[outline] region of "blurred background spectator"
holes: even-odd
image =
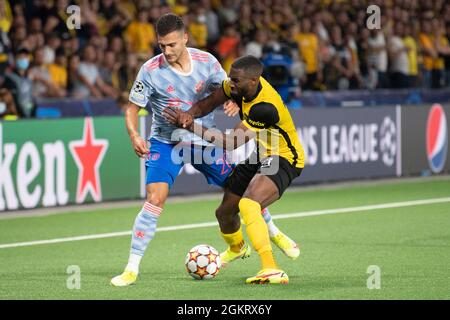
[[[5,70],[7,65],[3,63],[4,64],[0,64],[0,118],[2,118],[6,116],[18,116],[18,114],[14,99],[14,98],[11,92],[5,85]]]
[[[4,87],[13,95],[15,105],[17,109],[17,113],[22,117],[30,117],[34,115],[34,105],[32,81],[27,73],[30,65],[31,55],[27,48],[20,48],[15,53],[12,64],[14,68],[9,72],[5,73]]]
[[[397,22],[394,27],[392,35],[390,37],[388,46],[389,50],[389,58],[391,63],[390,68],[391,75],[390,82],[393,88],[407,88],[409,83],[408,78],[409,67],[408,60],[408,53],[411,48],[406,45],[403,40],[405,36],[404,30],[404,26],[402,22]]]
[[[87,98],[112,97],[123,101],[142,63],[160,52],[154,28],[157,19],[164,13],[173,12],[182,16],[187,25],[190,36],[189,45],[207,50],[216,56],[228,72],[232,60],[243,54],[255,55],[267,64],[267,70],[281,71],[275,63],[282,57],[281,66],[289,68],[286,85],[294,86],[296,90],[321,90],[395,88],[437,88],[450,87],[450,2],[442,0],[265,0],[258,1],[240,0],[0,0],[0,67],[3,71],[3,87],[9,86],[19,115],[32,116],[33,97],[66,97]],[[367,5],[376,4],[381,8],[381,30],[369,30],[365,24],[368,18]],[[66,22],[70,14],[66,8],[71,5],[80,6],[81,20],[79,29],[68,28]],[[274,73],[272,79],[283,79]]]

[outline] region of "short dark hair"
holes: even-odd
[[[30,50],[27,50],[29,49],[25,47],[22,47],[18,48],[15,52],[15,54],[16,56],[22,54],[30,54]]]
[[[252,77],[258,77],[262,75],[264,67],[260,60],[254,56],[250,55],[246,55],[239,58],[234,61],[231,67],[235,69],[243,70],[245,73]]]
[[[168,13],[160,17],[156,23],[156,32],[158,36],[164,36],[172,32],[177,31],[185,31],[185,25],[181,17],[172,13]]]
[[[62,46],[58,47],[55,51],[55,56],[63,56],[67,55],[65,53],[65,48]]]

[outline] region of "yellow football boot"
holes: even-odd
[[[286,273],[283,271],[279,269],[262,269],[256,276],[246,279],[246,283],[249,284],[287,284],[289,283],[289,279]]]
[[[275,236],[270,238],[273,243],[279,248],[281,249],[283,253],[291,259],[294,260],[300,255],[300,250],[296,242],[291,239],[286,235],[281,232]]]
[[[131,271],[129,271],[125,270],[121,275],[114,277],[111,281],[111,285],[117,287],[121,287],[128,286],[135,283],[137,279],[137,274]]]
[[[227,250],[221,253],[220,256],[222,264],[222,267],[226,267],[228,263],[238,259],[244,259],[250,256],[251,252],[251,248],[246,242],[239,252],[235,252],[231,251],[230,247],[227,248]]]

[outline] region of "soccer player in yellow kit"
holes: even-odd
[[[245,283],[280,283],[285,284],[289,282],[287,274],[278,267],[274,259],[267,227],[261,215],[261,208],[265,208],[280,198],[292,181],[301,174],[305,160],[304,151],[298,137],[291,115],[276,90],[262,77],[263,65],[255,56],[243,56],[233,62],[228,79],[222,83],[222,88],[218,88],[206,98],[197,102],[186,112],[172,108],[166,108],[165,116],[171,123],[194,132],[202,138],[228,150],[233,150],[254,137],[257,146],[255,154],[235,168],[225,185],[225,192],[222,202],[216,212],[217,218],[226,222],[221,227],[222,236],[229,246],[227,250],[220,255],[224,261],[233,261],[234,257],[242,254],[244,240],[239,216],[240,212],[252,245],[260,256],[262,268],[255,276],[247,279]],[[227,134],[206,128],[192,121],[211,112],[230,98],[239,105],[241,121],[232,133]],[[238,136],[244,132],[244,138]]]

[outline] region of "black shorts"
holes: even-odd
[[[248,159],[244,162],[237,165],[225,183],[225,188],[227,188],[236,195],[243,196],[250,182],[256,174],[263,174],[272,180],[278,188],[280,198],[284,192],[295,178],[299,177],[302,171],[302,168],[298,168],[292,165],[289,161],[282,157],[276,156],[271,156],[258,162]]]

